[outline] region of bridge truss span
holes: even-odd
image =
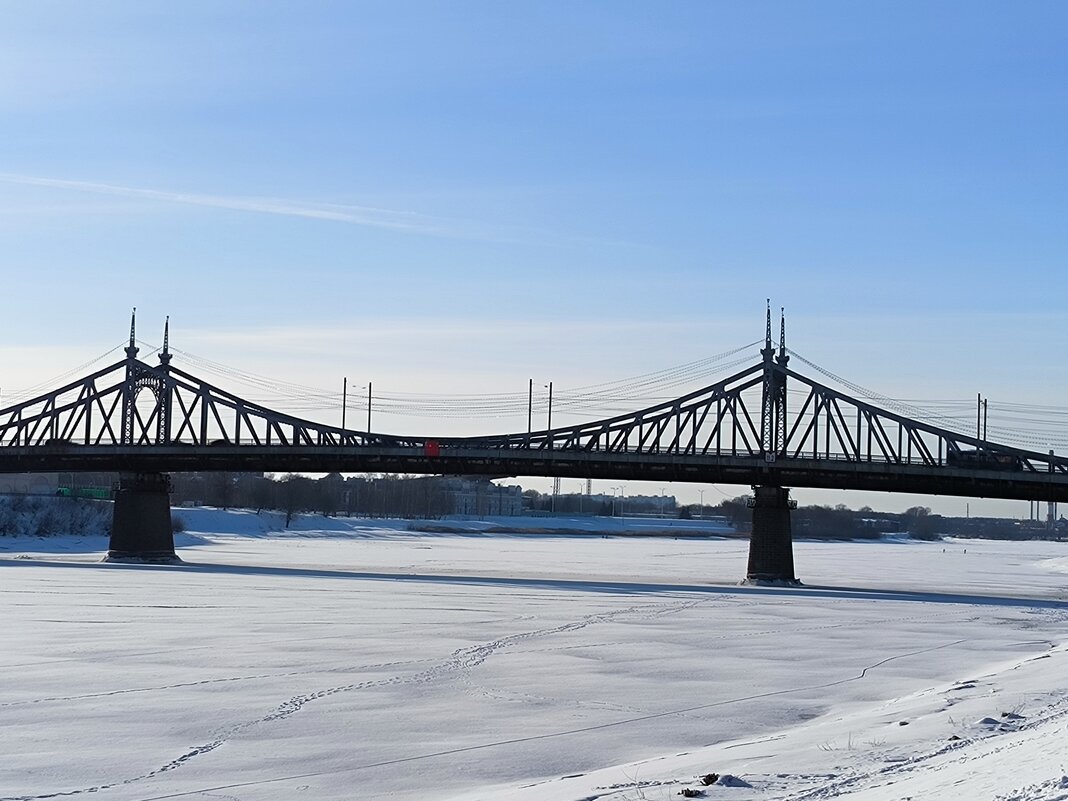
[[[1055,456],[1052,451],[1045,454],[996,443],[912,419],[842,393],[791,370],[784,370],[783,374],[804,388],[805,399],[791,418],[789,432],[776,451],[778,456],[795,459],[826,459],[895,465],[920,465],[929,467],[976,468],[1005,472],[1068,474],[1068,458]]]
[[[1068,500],[1068,458],[998,444],[907,417],[831,388],[788,367],[784,335],[775,349],[770,339],[770,311],[763,360],[712,384],[669,401],[607,419],[537,431],[478,437],[423,437],[358,431],[314,422],[254,403],[172,365],[166,335],[158,366],[139,361],[132,334],[126,358],[33,399],[0,410],[0,472],[104,470],[154,472],[197,470],[392,472],[572,477],[857,489],[1038,500]]]
[[[154,367],[135,359],[119,362],[47,394],[0,411],[0,448],[127,447],[252,445],[272,447],[360,447],[385,444],[400,446],[417,444],[414,440],[370,434],[316,423],[266,408],[206,382],[182,370],[171,367]],[[147,404],[142,401],[144,394],[151,396]]]

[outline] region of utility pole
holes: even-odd
[[[551,380],[548,385],[548,401],[547,424],[547,430],[552,431],[552,407],[553,383]],[[547,445],[550,450],[552,450],[554,446],[554,437],[549,433]]]
[[[367,432],[370,433],[371,429],[372,396],[372,383],[369,381],[368,386],[367,420]]]
[[[557,475],[553,480],[551,509],[555,514],[556,508],[556,498],[560,491],[560,479]],[[548,403],[547,426],[547,431],[551,431],[552,427],[551,419],[552,411],[552,380],[548,385]],[[548,433],[548,446],[551,450],[554,444],[552,435]]]
[[[343,377],[343,400],[341,424],[341,428],[344,430],[346,426],[347,397],[347,377]]]
[[[547,429],[551,431],[552,427],[552,407],[553,387],[553,383],[551,380],[548,385],[548,406],[547,425]]]
[[[528,446],[532,430],[532,407],[533,385],[533,378],[530,378],[528,384]]]

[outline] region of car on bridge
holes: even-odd
[[[1021,458],[1013,454],[994,452],[980,449],[972,450],[951,450],[947,451],[946,466],[966,468],[1007,471],[1019,471],[1023,469],[1023,462]]]

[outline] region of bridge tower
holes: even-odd
[[[172,356],[169,351],[169,315],[165,320],[163,344],[159,357],[160,365],[159,370],[164,374],[164,378],[158,382],[156,395],[158,411],[157,432],[157,444],[171,443],[171,398],[169,369]]]
[[[180,562],[175,553],[170,511],[170,478],[167,474],[122,471],[119,476],[114,499],[112,526],[107,557],[108,561]],[[136,359],[135,308],[131,318],[130,341],[125,350],[127,358],[125,385],[123,391],[122,434],[124,444],[134,444],[135,440],[144,437],[150,421],[141,421],[136,408],[137,394],[145,388],[155,396],[155,443],[169,442],[170,409],[168,381],[156,372],[150,372]],[[165,325],[164,344],[160,357],[162,371],[167,371],[171,357],[169,353],[169,318]],[[138,437],[136,424],[139,420],[142,430]]]
[[[749,504],[753,511],[746,581],[753,582],[799,583],[794,572],[792,545],[791,511],[797,504],[789,498],[789,490],[774,483],[753,485],[754,495]],[[769,472],[779,456],[784,456],[787,439],[787,401],[786,368],[789,360],[785,343],[785,312],[781,310],[779,347],[777,355],[772,339],[770,299],[767,306],[765,347],[761,351],[764,363],[761,427],[761,449]]]
[[[123,389],[122,444],[132,444],[134,439],[134,422],[136,415],[135,402],[136,404],[138,363],[137,358],[139,350],[136,345],[135,325],[136,317],[136,307],[134,307],[131,316],[129,345],[125,348],[126,359],[126,375]]]

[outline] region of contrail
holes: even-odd
[[[105,183],[71,180],[6,173],[0,173],[0,182],[114,195],[157,201],[321,220],[440,236],[457,236],[457,232],[415,213],[360,206],[325,204],[310,204],[274,198],[222,196],[138,188]]]

